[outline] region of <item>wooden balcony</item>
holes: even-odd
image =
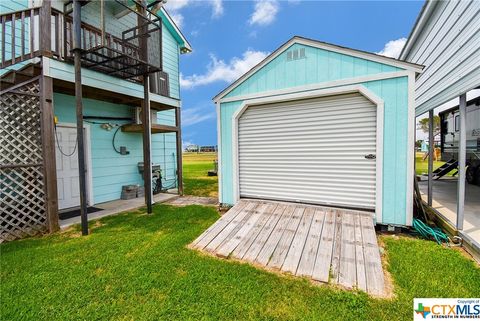
[[[0,67],[4,68],[32,58],[44,56],[70,63],[73,63],[72,42],[72,17],[54,9],[46,9],[42,6],[25,10],[7,13],[0,15],[1,55]],[[94,70],[105,74],[141,84],[142,75],[148,74],[151,84],[150,92],[164,96],[169,97],[169,75],[162,70],[161,54],[162,50],[161,44],[162,28],[150,29],[149,33],[158,32],[158,56],[150,55],[148,61],[142,60],[140,49],[136,44],[135,37],[130,36],[136,33],[135,27],[122,32],[121,38],[108,33],[102,34],[101,29],[89,24],[82,22],[81,27],[82,36],[81,43],[82,67]]]

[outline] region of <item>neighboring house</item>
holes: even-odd
[[[416,75],[422,71],[422,66],[374,54],[295,36],[214,98],[217,107],[218,127],[220,203],[233,205],[241,198],[259,198],[371,210],[376,223],[388,225],[407,226],[412,224],[414,161],[414,87]]]
[[[186,152],[198,152],[199,150],[199,146],[197,145],[188,145],[185,149]]]
[[[462,237],[466,245],[476,249],[480,254],[480,188],[472,184],[465,184],[466,177],[472,175],[480,177],[480,139],[477,135],[480,130],[480,123],[474,123],[472,119],[476,114],[475,109],[479,106],[475,103],[468,104],[467,100],[475,98],[468,95],[479,96],[472,90],[480,88],[480,1],[426,1],[420,13],[402,52],[399,58],[415,63],[425,65],[425,70],[417,80],[415,90],[415,115],[419,116],[427,112],[433,125],[434,109],[453,102],[452,106],[458,105],[455,117],[456,125],[450,133],[451,145],[455,145],[445,154],[446,150],[442,147],[442,157],[452,156],[459,164],[452,163],[452,169],[458,167],[458,181],[450,179],[437,181],[432,179],[436,174],[432,172],[434,159],[430,159],[430,174],[426,191],[428,204],[434,208],[440,218],[446,222],[445,226]],[[430,136],[431,146],[433,146],[434,132]],[[443,124],[444,130],[450,130]]]
[[[0,2],[1,41],[0,174],[0,211],[2,215],[0,240],[7,240],[38,232],[51,231],[58,227],[58,211],[80,206],[79,193],[78,150],[76,135],[75,81],[72,54],[72,14],[66,11],[71,1],[38,1],[16,0]],[[138,46],[137,22],[141,18],[121,1],[106,1],[102,11],[100,1],[83,1],[81,7],[83,110],[86,169],[87,202],[89,206],[100,203],[120,199],[123,185],[144,185],[138,166],[143,160],[141,110],[145,95],[141,79],[147,73],[150,80],[149,100],[152,112],[151,161],[161,167],[164,187],[182,189],[181,162],[179,64],[179,55],[191,51],[190,45],[163,8],[143,21],[149,21],[148,53]],[[102,34],[102,20],[106,33]]]

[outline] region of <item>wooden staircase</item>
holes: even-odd
[[[38,76],[42,74],[42,68],[40,63],[29,63],[17,70],[11,70],[4,74],[0,76],[0,91],[4,92],[13,87],[15,87]]]

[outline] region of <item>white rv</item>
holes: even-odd
[[[467,141],[466,156],[466,162],[467,166],[466,178],[468,183],[480,185],[480,96],[467,102],[466,125],[466,137]],[[459,132],[459,107],[457,106],[439,113],[441,128],[441,161],[450,162],[458,160]]]

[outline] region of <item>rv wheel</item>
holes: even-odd
[[[476,184],[480,186],[480,166],[477,166],[475,176],[475,180]]]
[[[480,171],[476,168],[470,165],[470,166],[467,167],[466,172],[466,181],[470,184],[475,184],[477,180],[477,174],[480,173]]]

